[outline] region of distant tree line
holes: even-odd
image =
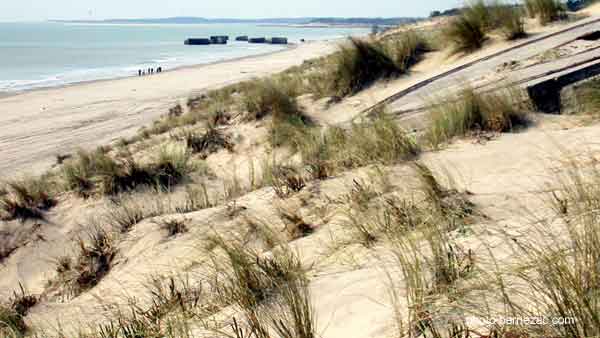
[[[381,26],[395,26],[403,24],[413,23],[423,19],[421,18],[402,17],[390,18],[335,18],[332,17],[328,18],[317,18],[310,21],[310,23],[315,24],[322,23],[320,24],[343,25],[358,25]]]

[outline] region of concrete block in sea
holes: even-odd
[[[227,44],[229,37],[227,36],[211,36],[210,39],[211,43],[214,44]]]
[[[186,45],[209,45],[211,44],[211,40],[210,39],[202,38],[188,38],[190,39],[186,39],[184,43]]]
[[[269,41],[269,43],[274,44],[288,44],[288,39],[285,37],[272,37]]]
[[[249,40],[248,37],[249,36],[237,36],[235,40],[238,41],[247,41]]]
[[[249,43],[265,43],[267,42],[266,38],[262,37],[258,38],[249,38]]]

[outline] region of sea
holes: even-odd
[[[159,67],[168,70],[184,66],[199,65],[282,50],[286,46],[238,42],[234,41],[236,36],[246,35],[252,37],[287,37],[291,43],[300,43],[301,39],[308,41],[337,39],[342,37],[365,35],[370,31],[366,28],[355,28],[303,27],[248,24],[104,24],[43,22],[39,23],[0,23],[0,93],[15,92],[95,80],[137,76],[138,70]],[[192,46],[183,45],[186,38],[208,37],[213,35],[228,35],[231,39],[227,45]]]

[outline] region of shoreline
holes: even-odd
[[[24,174],[31,175],[40,174],[56,165],[56,156],[72,153],[79,148],[89,150],[101,145],[112,143],[120,138],[135,135],[141,127],[149,125],[177,104],[185,105],[188,98],[230,84],[271,75],[301,64],[306,60],[321,57],[335,52],[341,39],[312,41],[289,46],[281,50],[204,64],[185,66],[144,77],[134,76],[115,79],[104,79],[63,85],[57,87],[33,89],[6,96],[0,95],[0,107],[6,114],[0,114],[0,177],[16,177]]]
[[[21,90],[17,91],[0,91],[0,99],[17,96],[33,92],[66,88],[97,83],[124,80],[134,78],[139,78],[161,76],[159,75],[190,69],[195,69],[203,67],[217,65],[229,62],[243,61],[248,59],[264,57],[296,49],[300,46],[320,42],[333,42],[339,40],[340,42],[343,38],[338,39],[323,40],[313,41],[309,41],[305,43],[290,43],[286,45],[281,50],[271,51],[250,55],[242,56],[234,58],[195,64],[178,66],[165,70],[160,73],[156,73],[152,75],[139,76],[135,75],[125,76],[120,76],[108,78],[78,81],[74,82]]]

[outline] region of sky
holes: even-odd
[[[36,21],[52,19],[81,19],[136,18],[156,18],[178,16],[191,16],[213,18],[221,17],[234,18],[304,17],[403,17],[426,16],[434,9],[446,9],[462,4],[463,0],[298,0],[292,1],[278,0],[118,0],[0,0],[0,21]]]

